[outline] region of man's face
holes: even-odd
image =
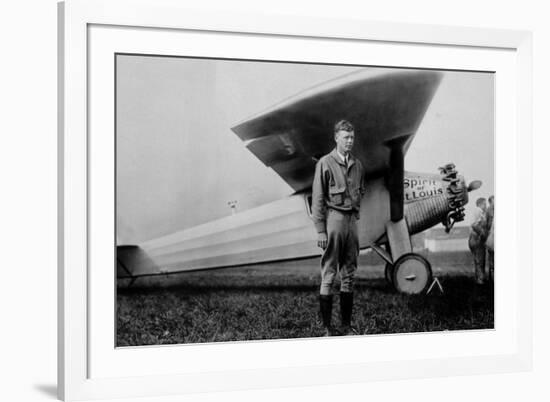
[[[480,208],[484,211],[486,211],[487,207],[487,205],[485,201],[481,203]]]
[[[349,131],[339,130],[335,136],[335,140],[338,152],[345,154],[349,153],[352,149],[354,144],[354,131]]]

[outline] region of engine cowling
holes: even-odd
[[[467,185],[463,176],[459,175],[454,164],[450,163],[440,168],[440,175],[406,173],[404,181],[404,212],[410,235],[418,233],[440,223],[444,225],[448,233],[455,223],[465,219],[464,207],[468,201],[468,192],[481,187],[481,181],[475,181]]]

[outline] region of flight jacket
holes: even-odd
[[[364,170],[361,162],[350,154],[347,167],[338,155],[335,148],[333,151],[323,157],[317,162],[315,172],[312,188],[312,218],[316,229],[318,233],[322,233],[326,232],[326,218],[328,209],[332,209],[341,211],[354,213],[358,219],[359,217],[361,198],[365,192]]]

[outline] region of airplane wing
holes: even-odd
[[[334,148],[333,129],[335,122],[341,119],[349,120],[355,127],[354,155],[361,160],[369,179],[386,175],[388,188],[393,196],[396,211],[392,215],[392,219],[402,213],[402,200],[403,158],[442,78],[442,74],[436,71],[382,70],[365,69],[344,76],[307,90],[272,107],[234,126],[232,130],[246,143],[246,147],[266,165],[271,168],[297,192],[311,189],[316,161]]]

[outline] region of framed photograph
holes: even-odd
[[[527,370],[531,368],[531,112],[531,36],[529,32],[228,13],[214,14],[170,1],[106,1],[72,0],[59,4],[59,397],[65,400],[145,396]]]

